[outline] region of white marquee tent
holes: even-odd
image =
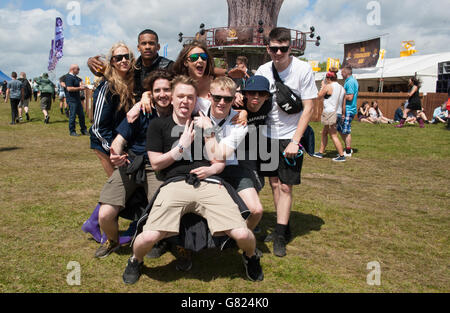
[[[436,92],[436,82],[438,78],[438,63],[450,61],[450,52],[422,55],[415,55],[407,57],[386,59],[379,61],[376,67],[370,68],[354,69],[353,74],[360,86],[360,91],[366,92],[369,91],[377,92],[379,87],[379,80],[382,76],[384,80],[384,89],[392,91],[401,91],[396,89],[406,85],[408,79],[416,74],[418,78],[423,82],[420,91],[425,94],[429,92]],[[315,74],[316,83],[319,89],[321,82],[325,76],[326,72],[319,72]],[[340,72],[337,78],[342,79]]]

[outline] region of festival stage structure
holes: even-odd
[[[262,64],[270,60],[266,51],[267,39],[271,29],[277,26],[278,17],[283,1],[284,0],[227,0],[228,6],[228,27],[205,28],[203,23],[200,25],[200,29],[194,37],[184,37],[183,33],[179,33],[179,42],[185,44],[197,40],[205,42],[209,50],[213,56],[224,60],[229,68],[234,67],[236,57],[240,55],[246,56],[249,61],[248,68],[252,69],[256,69]],[[292,55],[297,56],[303,55],[307,42],[315,42],[316,47],[320,45],[320,35],[315,38],[315,30],[312,25],[309,32],[291,29],[291,39]]]

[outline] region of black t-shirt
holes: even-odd
[[[266,119],[268,115],[272,109],[272,100],[270,96],[257,112],[252,112],[248,109],[246,100],[244,102],[244,108],[248,114],[248,132],[245,138],[239,146],[237,150],[244,151],[245,155],[245,160],[239,160],[239,164],[250,168],[254,169],[257,164],[255,157],[259,158],[259,154],[258,150],[259,144],[259,137],[260,133],[259,126],[266,125]],[[242,156],[241,152],[237,154]]]
[[[65,80],[66,88],[69,87],[80,87],[80,85],[81,79],[78,77],[69,73],[70,74],[66,74]],[[80,91],[74,91],[72,92],[66,92],[66,100],[67,102],[76,103],[81,103]]]
[[[167,117],[155,119],[148,125],[146,150],[153,152],[167,153],[177,145],[180,137],[184,130],[184,126],[180,126],[175,123],[171,115]],[[166,168],[161,170],[158,177],[163,180],[166,180],[170,178],[189,174],[192,169],[204,166],[210,166],[210,162],[204,157],[203,152],[204,143],[201,130],[197,130],[196,133],[195,138],[190,148],[185,150],[183,154],[183,158]]]

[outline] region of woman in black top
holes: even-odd
[[[408,87],[410,87],[410,90],[408,94],[408,102],[407,106],[403,112],[403,117],[398,125],[395,125],[395,127],[400,128],[404,126],[407,117],[409,112],[413,111],[413,114],[417,116],[417,120],[421,128],[425,127],[424,126],[424,122],[423,118],[417,115],[417,111],[422,110],[421,101],[419,95],[419,91],[421,83],[417,78],[413,77],[408,80]]]

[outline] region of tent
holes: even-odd
[[[0,70],[0,82],[3,82],[5,80],[7,81],[11,81],[12,79],[5,74]]]
[[[450,61],[450,52],[443,52],[443,53],[423,55],[416,55],[405,57],[379,60],[377,66],[372,68],[353,69],[353,74],[360,86],[360,91],[365,92],[377,92],[379,87],[379,79],[383,76],[384,84],[383,92],[390,92],[407,91],[407,82],[409,78],[416,75],[423,82],[420,90],[423,94],[436,92],[436,83],[438,79],[438,63]],[[315,74],[316,83],[319,89],[321,81],[325,76],[326,72],[320,72]],[[339,72],[338,79],[343,79]]]

